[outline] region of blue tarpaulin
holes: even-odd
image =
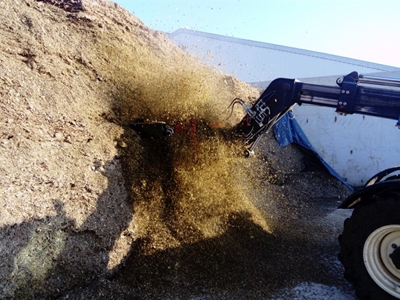
[[[295,143],[313,152],[315,155],[329,172],[333,176],[340,180],[343,183],[350,189],[353,190],[353,187],[348,184],[332,167],[327,164],[324,160],[315,150],[307,138],[292,114],[292,112],[288,112],[277,122],[274,128],[275,137],[282,148],[292,143]]]

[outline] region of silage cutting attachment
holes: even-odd
[[[159,137],[168,136],[174,134],[174,128],[168,125],[164,122],[154,121],[146,121],[142,119],[136,119],[135,121],[128,126],[133,129],[141,136],[146,138],[149,137]]]
[[[190,119],[189,122],[185,123],[180,122],[173,125],[169,125],[165,122],[159,121],[150,121],[141,119],[137,119],[132,123],[128,126],[133,129],[143,138],[148,138],[153,139],[164,138],[173,135],[181,136],[189,141],[191,145],[191,151],[193,156],[193,160],[196,161],[198,154],[198,146],[197,131],[199,126],[199,122],[195,119]]]
[[[236,97],[227,108],[231,110],[231,116],[235,105],[240,104],[247,114],[235,128],[234,136],[238,137],[243,142],[245,149],[245,156],[253,156],[254,150],[265,133],[270,129],[279,116],[271,117],[271,110],[267,104],[273,98],[274,91],[261,97],[251,108],[246,102]],[[172,135],[174,134],[189,137],[195,146],[197,143],[197,132],[200,126],[202,133],[205,127],[212,131],[225,128],[218,123],[212,124],[206,123],[192,119],[185,123],[180,123],[173,125],[168,125],[167,123],[158,121],[150,121],[142,119],[137,119],[128,126],[133,129],[143,138],[158,138]]]

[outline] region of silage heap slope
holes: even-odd
[[[117,270],[130,251],[136,251],[134,245],[145,245],[140,251],[144,255],[217,237],[226,230],[228,220],[241,213],[267,231],[268,227],[253,207],[247,190],[251,188],[244,165],[234,155],[237,145],[218,132],[210,132],[205,126],[195,139],[186,135],[157,140],[140,138],[128,125],[136,118],[186,124],[191,118],[230,127],[240,120],[241,114],[226,121],[228,114],[225,109],[235,96],[254,101],[258,92],[233,78],[215,72],[179,49],[167,39],[166,35],[148,28],[134,16],[112,2],[97,0],[83,2],[84,11],[70,12],[41,1],[17,0],[0,2],[0,49],[1,53],[0,96],[0,134],[1,256],[0,283],[1,297],[29,297],[33,295],[57,295],[76,286],[88,284],[96,278],[108,275]]]

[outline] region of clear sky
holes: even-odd
[[[170,33],[181,28],[185,28],[228,36],[327,53],[393,66],[400,67],[400,0],[199,0],[112,0],[134,14],[148,27]]]

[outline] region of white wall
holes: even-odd
[[[398,70],[398,68],[337,56],[311,51],[265,43],[228,37],[224,36],[201,32],[184,29],[181,29],[168,35],[172,40],[183,49],[192,54],[197,56],[205,63],[225,73],[236,77],[243,81],[251,83],[255,82],[272,80],[279,77],[298,78],[335,75],[338,74],[347,74],[353,71],[357,71],[361,73],[368,73],[382,71],[391,71]]]

